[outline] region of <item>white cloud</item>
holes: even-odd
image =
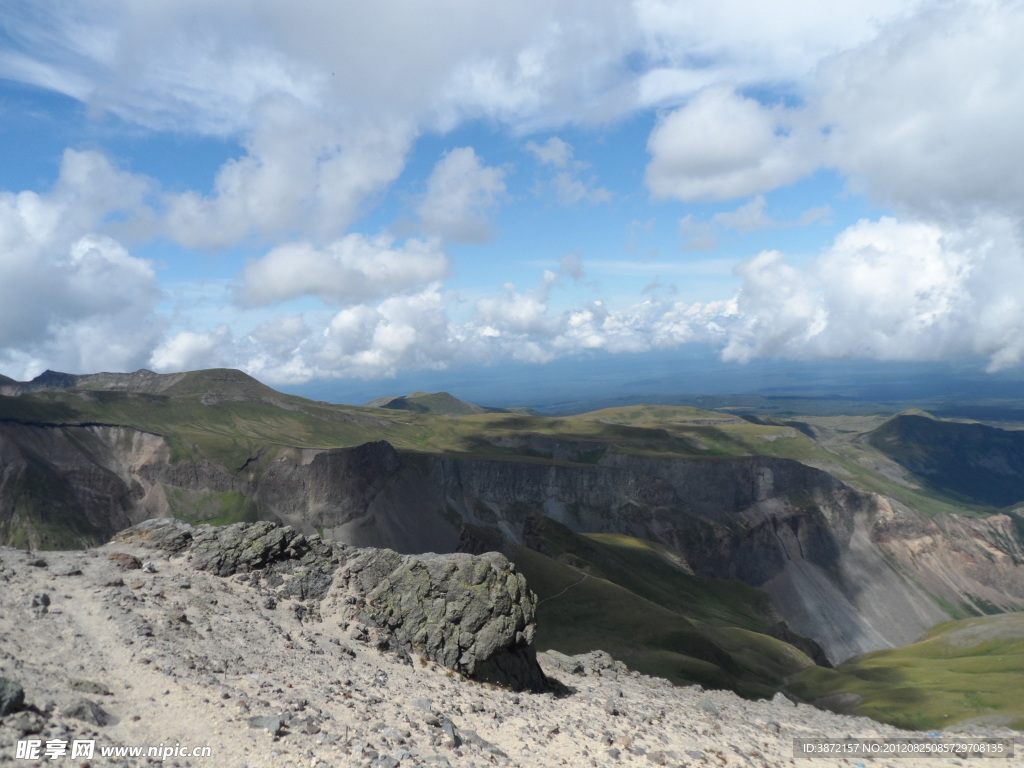
[[[584,272],[582,257],[578,251],[574,251],[565,255],[559,262],[559,274],[567,276],[576,281],[583,279],[585,273]]]
[[[78,369],[243,364],[281,380],[340,375],[381,376],[401,369],[507,356],[537,361],[590,349],[641,350],[699,340],[720,340],[731,360],[763,355],[904,357],[983,356],[995,367],[1018,365],[1024,355],[1024,328],[1015,288],[1024,282],[1020,226],[1024,195],[1019,127],[1024,121],[1024,7],[1019,2],[880,0],[843,4],[782,0],[768,9],[752,0],[654,0],[491,4],[454,0],[423,4],[392,0],[372,4],[214,0],[117,0],[80,4],[40,0],[12,5],[0,20],[9,48],[0,53],[0,76],[58,91],[136,127],[237,141],[242,150],[198,188],[160,192],[152,180],[120,170],[98,152],[67,151],[52,190],[0,194],[0,362],[16,373],[46,366]],[[350,229],[400,176],[418,137],[480,120],[511,136],[539,163],[539,190],[563,206],[604,203],[613,199],[568,142],[550,132],[621,121],[652,105],[664,110],[648,139],[647,188],[655,199],[746,202],[708,218],[677,213],[688,248],[711,248],[723,229],[746,232],[808,224],[830,212],[821,206],[787,222],[770,216],[764,194],[826,167],[837,171],[901,217],[853,225],[807,268],[794,268],[781,253],[761,253],[738,269],[745,288],[736,300],[697,306],[652,299],[613,309],[594,296],[561,313],[548,300],[559,279],[582,277],[582,264],[569,256],[532,291],[513,287],[475,302],[468,320],[453,323],[441,285],[451,265],[437,242],[354,235]],[[219,317],[161,340],[157,273],[130,248],[159,236],[195,249],[269,248],[239,274],[236,299],[260,312],[231,307],[230,331]],[[459,147],[439,159],[416,206],[424,231],[431,237],[480,242],[490,235],[490,217],[507,194],[508,168],[487,166],[471,147]],[[332,306],[322,314],[273,316],[268,307],[306,296]],[[654,275],[721,269],[721,260],[630,267]],[[609,257],[605,271],[628,271]],[[766,104],[765,93],[786,97]]]
[[[489,328],[514,334],[534,334],[547,335],[556,330],[561,320],[548,315],[548,282],[534,290],[526,293],[520,292],[514,284],[506,284],[502,295],[484,298],[477,301],[475,307],[479,323]]]
[[[592,175],[584,181],[580,175],[589,168],[591,164],[574,159],[574,149],[572,145],[557,137],[551,137],[544,143],[528,142],[526,148],[542,166],[551,166],[559,171],[537,185],[537,194],[542,194],[547,187],[553,190],[556,200],[561,205],[571,207],[584,202],[594,204],[609,202],[613,196],[610,190],[597,186],[595,179]]]
[[[1024,307],[1016,296],[1024,278],[1024,246],[1015,225],[1005,219],[979,219],[966,228],[946,230],[932,224],[883,218],[878,221],[862,221],[845,230],[817,260],[803,270],[788,265],[781,254],[765,251],[737,269],[744,283],[738,298],[739,318],[729,330],[729,341],[723,352],[724,359],[743,361],[760,356],[855,358],[894,360],[928,360],[986,356],[994,369],[1019,364],[1024,360]]]
[[[430,233],[446,240],[481,242],[488,240],[491,235],[488,213],[495,209],[505,194],[506,169],[484,166],[472,147],[461,147],[449,151],[435,166],[427,182],[426,194],[416,209],[425,229]]]
[[[683,250],[715,250],[718,246],[718,235],[721,230],[733,230],[742,234],[768,229],[782,229],[807,226],[831,218],[832,208],[828,204],[808,209],[802,212],[796,220],[785,220],[775,219],[767,213],[767,202],[763,195],[757,195],[748,202],[733,210],[716,213],[707,220],[703,220],[692,214],[688,214],[679,222],[679,231],[684,241]]]
[[[758,195],[749,202],[742,205],[733,211],[716,213],[712,218],[713,223],[727,229],[732,229],[744,234],[776,226],[776,222],[765,213],[766,201],[763,195]]]
[[[398,248],[391,237],[384,235],[369,238],[354,232],[320,250],[308,243],[291,243],[275,248],[261,258],[249,263],[243,271],[236,292],[237,301],[246,306],[261,306],[312,295],[329,304],[357,303],[398,293],[444,277],[448,269],[448,259],[435,242],[410,239]]]
[[[687,251],[712,251],[718,247],[718,240],[715,233],[715,227],[712,222],[700,220],[695,214],[688,214],[679,221],[679,233],[683,240],[683,249]]]
[[[321,114],[307,108],[292,96],[273,96],[254,106],[254,129],[245,141],[246,155],[223,164],[216,176],[213,195],[204,196],[192,191],[165,196],[167,235],[189,248],[224,248],[256,239],[273,241],[296,231],[324,240],[339,236],[363,212],[368,198],[384,189],[401,171],[413,138],[411,127],[397,122],[386,127],[340,129]]]
[[[16,375],[33,375],[40,364],[77,371],[130,368],[143,362],[149,346],[160,331],[160,322],[150,315],[161,295],[151,263],[132,256],[122,244],[103,232],[135,229],[119,223],[120,218],[147,219],[145,198],[151,186],[146,180],[117,170],[100,153],[68,151],[63,156],[59,178],[49,192],[0,193],[0,345],[5,351],[2,358]]]
[[[453,357],[448,320],[439,286],[434,284],[415,294],[392,297],[375,306],[363,305],[343,309],[334,316],[325,330],[319,344],[310,353],[309,360],[320,374],[328,377],[351,376],[362,378],[392,377],[401,369],[444,368]]]
[[[227,326],[221,326],[213,330],[200,332],[184,331],[176,333],[159,345],[153,352],[149,364],[157,372],[171,372],[195,370],[214,367],[224,367],[237,364],[237,357],[234,353],[232,334]]]
[[[674,0],[635,0],[634,9],[644,40],[642,48],[651,66],[640,75],[639,90],[642,105],[669,105],[703,88],[717,83],[800,84],[823,58],[874,38],[878,26],[902,15],[920,4],[917,0],[867,0],[855,3],[822,3],[817,0],[778,0],[769,5],[757,0],[717,0],[705,2],[678,2]]]
[[[1017,2],[966,1],[925,4],[919,12],[882,30],[878,37],[825,63],[820,75],[819,121],[830,126],[828,161],[849,174],[879,202],[898,206],[901,211],[965,223],[984,210],[1019,217],[1024,203],[1024,178],[1019,126],[1024,123],[1024,47],[1024,6]]]
[[[543,165],[551,165],[556,168],[563,169],[567,167],[573,156],[573,146],[556,136],[550,138],[542,144],[532,141],[526,144],[526,150],[536,157],[537,161]]]
[[[593,204],[609,202],[612,198],[612,193],[608,189],[594,186],[583,181],[573,174],[568,172],[557,173],[552,182],[558,202],[565,206],[571,206],[584,202]]]
[[[769,190],[795,181],[814,169],[816,149],[812,141],[801,136],[796,120],[799,116],[791,110],[765,107],[755,100],[741,96],[728,86],[716,86],[701,91],[687,105],[661,117],[648,139],[648,150],[652,156],[646,172],[646,183],[655,198],[673,198],[685,201],[733,199]]]

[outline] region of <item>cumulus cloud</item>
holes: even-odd
[[[434,168],[427,182],[426,194],[416,209],[425,229],[430,233],[446,240],[480,242],[488,240],[491,234],[488,213],[495,209],[505,194],[506,169],[484,166],[472,147],[460,147],[447,152]]]
[[[237,363],[237,357],[234,353],[232,335],[228,327],[223,325],[213,330],[200,332],[190,331],[183,331],[176,333],[161,343],[153,352],[150,359],[150,367],[159,372],[171,372],[193,370],[215,367],[226,367]]]
[[[410,239],[400,247],[395,246],[393,238],[384,234],[370,238],[354,232],[320,250],[309,243],[290,243],[273,249],[263,257],[249,263],[243,271],[235,292],[237,300],[244,306],[262,306],[306,296],[313,296],[328,304],[356,303],[388,296],[444,277],[448,269],[448,259],[435,242]]]
[[[797,112],[780,107],[770,108],[737,93],[729,86],[714,86],[701,91],[688,104],[661,117],[648,139],[651,160],[646,169],[646,182],[654,198],[673,198],[685,201],[734,199],[769,190],[795,181],[813,170],[817,152],[811,137],[804,137]]]
[[[1024,204],[1024,175],[1021,171],[1019,127],[1024,119],[1024,52],[1019,43],[1024,35],[1024,6],[1014,2],[948,2],[923,5],[918,13],[882,29],[876,39],[824,62],[820,75],[819,120],[831,127],[828,140],[829,162],[853,176],[859,187],[883,203],[899,206],[900,211],[964,223],[983,211],[1019,216]]]
[[[821,3],[814,0],[780,0],[769,5],[753,0],[716,0],[712,2],[678,2],[674,0],[638,0],[632,5],[644,40],[642,48],[650,65],[639,77],[640,102],[647,105],[671,105],[679,99],[715,83],[802,83],[821,60],[841,50],[849,49],[875,37],[878,27],[906,14],[920,4],[915,0],[866,0],[856,3]]]
[[[238,364],[280,380],[339,375],[382,376],[398,370],[509,356],[537,362],[585,350],[636,351],[702,340],[722,343],[727,359],[746,360],[759,355],[904,358],[983,355],[994,368],[1020,364],[1024,351],[1020,302],[1012,290],[1024,279],[1020,226],[1024,197],[1017,128],[1024,117],[1024,7],[1019,2],[878,0],[836,5],[804,0],[781,0],[768,11],[753,0],[657,0],[484,4],[460,0],[362,4],[155,0],[74,4],[37,0],[13,3],[0,21],[8,46],[0,54],[0,76],[63,93],[129,126],[238,142],[239,153],[194,189],[159,190],[152,180],[122,171],[98,152],[67,151],[56,183],[46,192],[0,193],[0,357],[8,372],[29,376],[43,366],[82,370]],[[613,197],[557,131],[620,121],[652,106],[662,111],[647,140],[646,186],[659,201],[745,201],[711,217],[677,213],[688,248],[714,248],[723,229],[742,233],[811,223],[829,212],[821,206],[790,222],[771,217],[765,195],[823,168],[833,169],[899,216],[855,224],[808,266],[793,266],[782,253],[761,253],[738,267],[744,290],[734,299],[697,305],[654,298],[612,308],[595,296],[557,312],[549,298],[561,279],[582,279],[582,262],[569,256],[531,290],[511,285],[474,303],[469,318],[452,321],[451,300],[440,285],[451,267],[438,241],[485,241],[491,217],[508,192],[509,168],[487,166],[471,146],[453,149],[438,161],[414,207],[429,240],[396,241],[350,231],[401,175],[418,138],[479,120],[511,135],[537,161],[538,190],[563,206],[607,203]],[[131,249],[161,236],[195,250],[228,250],[241,246],[267,251],[238,275],[231,327],[187,328],[163,339],[157,273]],[[311,296],[331,309],[274,317],[270,307]]]
[[[1015,297],[1024,275],[1024,249],[1017,226],[1004,218],[979,219],[966,228],[948,230],[923,222],[902,222],[888,216],[877,221],[864,220],[845,230],[819,258],[802,270],[787,264],[782,254],[765,251],[737,268],[744,284],[737,301],[739,316],[729,330],[723,358],[742,362],[758,356],[857,358],[892,360],[926,360],[986,356],[994,369],[1020,364],[1024,356],[1024,308]]]
[[[370,130],[340,129],[325,116],[307,108],[291,95],[280,95],[266,98],[254,107],[254,129],[244,140],[246,155],[226,162],[217,173],[212,194],[204,196],[194,191],[165,195],[167,235],[190,248],[224,248],[254,240],[273,240],[299,230],[322,240],[339,236],[364,210],[367,199],[384,188],[400,174],[413,138],[412,127],[397,122]]]
[[[322,341],[310,353],[310,362],[328,376],[344,375],[362,378],[392,377],[401,369],[444,368],[452,359],[453,353],[449,330],[449,322],[439,285],[434,284],[415,294],[387,298],[376,306],[360,305],[340,310],[330,321],[323,334]]]
[[[118,369],[144,363],[146,351],[159,331],[159,322],[150,315],[160,298],[156,275],[150,262],[132,256],[122,243],[103,232],[124,228],[121,218],[146,219],[145,199],[151,187],[146,180],[118,170],[100,153],[68,151],[64,153],[59,178],[49,192],[0,193],[0,342],[8,368],[20,376],[36,375],[44,367],[60,366],[74,370]]]
[[[476,303],[474,316],[460,328],[463,337],[470,340],[475,358],[483,360],[510,358],[533,363],[544,363],[559,357],[574,355],[593,350],[602,350],[612,353],[634,353],[692,342],[720,344],[725,340],[724,325],[731,322],[737,311],[733,300],[705,303],[688,303],[651,297],[624,308],[613,309],[600,300],[592,300],[578,307],[557,311],[551,307],[550,294],[565,275],[572,275],[563,267],[559,275],[546,269],[539,284],[529,291],[520,291],[515,285],[505,284],[502,294],[481,299]]]

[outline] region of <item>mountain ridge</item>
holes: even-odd
[[[388,547],[404,553],[456,551],[464,531],[474,526],[494,532],[507,550],[551,576],[549,597],[584,574],[570,563],[590,563],[626,603],[649,587],[611,581],[607,556],[595,562],[595,541],[579,539],[553,559],[530,531],[531,519],[551,520],[576,536],[610,536],[672,548],[680,566],[699,580],[738,579],[768,595],[786,624],[775,635],[812,638],[835,664],[859,653],[911,643],[925,629],[949,618],[1024,607],[1024,531],[1017,517],[960,508],[893,482],[875,467],[884,457],[841,419],[755,423],[735,415],[686,407],[637,405],[565,418],[509,413],[436,414],[359,406],[336,406],[277,393],[241,373],[215,371],[72,378],[0,398],[0,541],[21,546],[87,546],[148,517],[179,517],[193,523],[268,520],[354,546]],[[711,665],[743,665],[736,627],[710,624],[676,641],[709,649],[703,660],[684,664],[738,688],[740,677],[714,677]],[[857,423],[876,428],[880,420],[858,417]],[[924,513],[913,507],[920,498],[932,504]],[[580,587],[596,597],[594,579]]]

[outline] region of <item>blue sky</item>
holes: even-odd
[[[278,387],[388,391],[408,382],[499,378],[506,391],[598,365],[638,380],[674,361],[715,361],[741,391],[763,370],[851,361],[972,366],[1003,376],[1020,370],[1024,356],[1023,245],[1024,5],[986,0],[757,3],[752,0],[530,0],[505,6],[464,0],[385,0],[374,4],[215,0],[11,1],[0,12],[0,373],[25,380],[48,368],[69,371],[238,367]]]

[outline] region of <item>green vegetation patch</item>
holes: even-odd
[[[1013,613],[948,622],[936,626],[914,644],[855,657],[834,669],[808,668],[794,675],[786,686],[792,693],[810,702],[837,694],[854,694],[861,699],[852,712],[908,729],[934,729],[970,722],[996,724],[1018,729],[1024,728],[1024,614]]]
[[[609,534],[579,535],[549,518],[532,518],[525,546],[506,543],[494,529],[471,527],[471,532],[484,548],[501,550],[513,560],[539,598],[537,647],[572,654],[602,649],[643,673],[664,677],[676,683],[730,689],[750,698],[769,697],[782,687],[786,677],[814,662],[796,647],[766,634],[776,620],[767,594],[738,582],[695,578],[680,568],[681,554],[662,545],[630,537]]]

